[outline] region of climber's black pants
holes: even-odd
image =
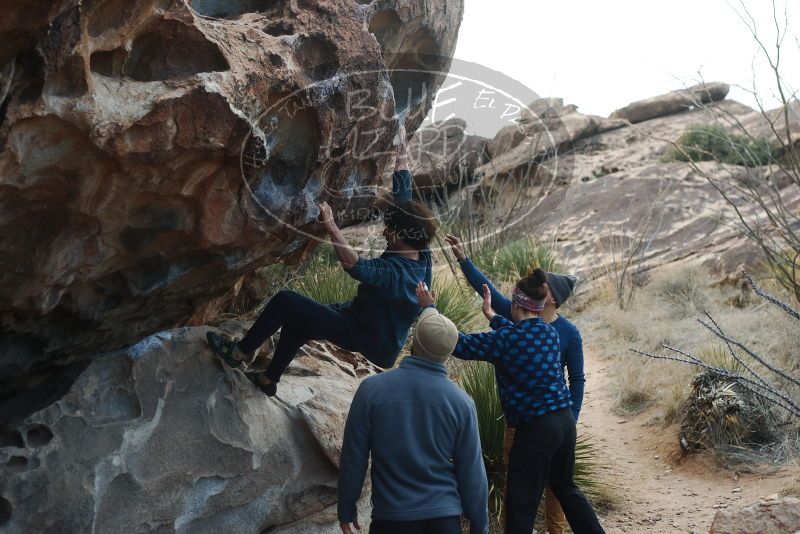
[[[342,313],[295,292],[284,290],[275,295],[268,303],[256,321],[239,344],[239,348],[247,354],[252,354],[271,336],[281,329],[281,334],[271,362],[265,374],[272,382],[277,382],[302,346],[311,340],[327,340],[347,351],[363,352],[362,345],[352,338],[348,318]]]
[[[527,423],[517,426],[509,457],[506,492],[506,534],[530,534],[533,529],[535,517],[544,488],[548,484],[559,501],[574,534],[600,534],[604,532],[591,505],[574,482],[576,431],[574,418],[570,407],[538,417]]]
[[[460,516],[446,517],[413,521],[391,521],[373,520],[370,527],[369,534],[461,534]]]

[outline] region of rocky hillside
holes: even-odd
[[[715,117],[724,116],[733,124],[738,120],[754,136],[774,137],[762,114],[738,102],[727,99],[728,85],[711,82],[629,104],[606,118],[582,114],[575,105],[565,105],[560,98],[545,98],[531,103],[519,121],[500,130],[492,140],[466,135],[463,121],[452,120],[442,125],[425,124],[414,141],[433,148],[434,158],[415,153],[415,171],[424,177],[428,196],[448,197],[452,204],[464,203],[465,193],[492,199],[503,209],[503,190],[518,193],[526,204],[514,220],[512,230],[555,241],[567,267],[583,276],[593,277],[618,268],[636,250],[636,265],[645,268],[673,262],[699,262],[726,275],[758,260],[751,245],[739,236],[732,224],[735,214],[708,181],[684,163],[661,161],[677,139],[690,127],[713,122]],[[700,164],[705,173],[728,180],[759,180],[776,179],[772,167],[754,168],[706,162]],[[798,113],[790,113],[793,131],[800,132]],[[509,183],[526,184],[521,190],[510,188]],[[783,116],[776,110],[768,115],[778,120]]]

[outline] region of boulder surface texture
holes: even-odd
[[[231,290],[244,274],[287,257],[296,259],[314,245],[318,201],[327,200],[338,211],[372,204],[384,170],[393,162],[393,142],[400,120],[411,133],[422,121],[450,63],[463,10],[462,0],[95,0],[49,2],[5,1],[0,31],[0,422],[21,411],[12,401],[23,391],[45,404],[57,396],[86,362],[83,355],[117,349],[163,329],[206,322],[231,298]]]
[[[282,381],[277,398],[267,398],[239,371],[223,367],[205,345],[206,328],[190,327],[158,333],[123,351],[97,355],[63,398],[16,424],[4,426],[0,432],[0,531],[7,533],[151,533],[155,532],[228,533],[334,533],[339,531],[335,510],[338,465],[346,415],[360,378],[375,371],[367,361],[329,346],[313,343],[302,351]],[[367,505],[369,491],[365,491],[361,506]]]
[[[761,534],[778,534],[795,533],[800,531],[800,499],[788,497],[786,498],[761,502],[739,510],[720,510],[716,515],[711,527],[710,534],[751,534],[757,532]]]

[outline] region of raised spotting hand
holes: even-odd
[[[495,317],[496,313],[492,309],[492,303],[491,290],[487,284],[483,284],[482,288],[483,290],[483,296],[482,311],[485,317],[490,321]]]
[[[428,288],[424,282],[419,282],[416,288],[416,292],[419,302],[420,307],[423,308],[434,305],[436,298],[436,292]]]
[[[451,250],[458,261],[462,261],[466,259],[466,256],[464,244],[458,236],[451,234],[446,234],[445,241],[451,246]]]

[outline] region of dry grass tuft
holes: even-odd
[[[800,367],[797,351],[800,346],[800,332],[785,313],[731,286],[712,287],[710,275],[698,267],[662,268],[653,273],[648,283],[640,288],[630,306],[622,310],[615,306],[613,295],[600,286],[582,314],[579,322],[586,335],[603,353],[620,358],[611,385],[615,401],[615,411],[623,415],[635,414],[654,407],[665,423],[677,422],[681,420],[696,369],[676,363],[648,360],[628,352],[631,347],[657,353],[661,344],[678,347],[715,365],[735,371],[741,366],[730,355],[728,349],[697,322],[705,310],[710,312],[724,330],[743,343],[790,372],[797,371]],[[788,451],[793,446],[789,443],[781,446]]]

